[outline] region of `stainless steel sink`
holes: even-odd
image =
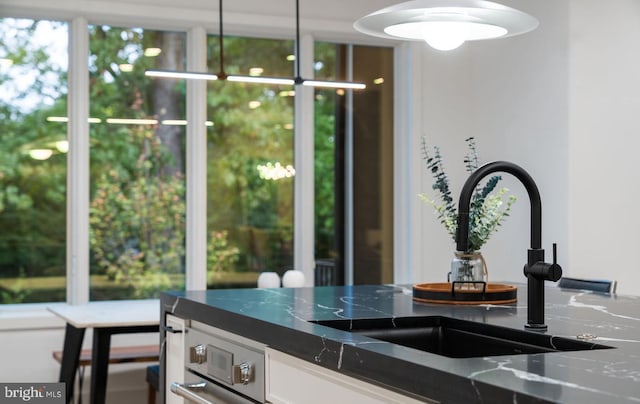
[[[498,326],[440,316],[428,316],[426,317],[416,317],[315,321],[317,324],[424,351],[453,358],[463,358],[508,355],[603,349],[607,349],[611,347],[591,342],[548,335],[542,333],[519,330]]]

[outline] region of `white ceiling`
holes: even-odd
[[[300,18],[310,18],[353,21],[369,13],[393,4],[400,3],[404,0],[300,0]],[[269,16],[290,16],[294,19],[295,0],[225,0],[223,4],[224,11],[232,13],[259,14]],[[116,3],[131,4],[132,2],[156,6],[174,7],[178,5],[182,8],[209,10],[218,11],[219,0],[110,0],[110,3]]]
[[[18,0],[0,0],[0,15],[29,18],[50,18],[68,20],[77,17],[84,17],[89,23],[118,25],[125,24],[153,29],[186,30],[195,26],[204,26],[209,32],[215,32],[218,28],[219,0]],[[353,27],[353,22],[365,15],[393,4],[400,3],[404,0],[300,0],[300,22],[301,34],[311,33],[318,40],[348,40],[354,43],[391,45],[398,42],[376,38],[359,33]],[[223,4],[225,33],[232,35],[260,35],[285,38],[293,38],[295,31],[295,0],[226,0]]]

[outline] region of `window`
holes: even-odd
[[[0,22],[0,125],[0,234],[0,303],[15,303],[64,301],[66,296],[65,262],[66,258],[66,147],[67,44],[68,28],[65,22],[4,18]]]
[[[332,267],[337,271],[315,275],[326,279],[315,279],[318,284],[344,284],[344,253],[345,249],[344,180],[344,159],[345,119],[346,113],[344,100],[346,95],[344,90],[316,88],[314,96],[314,173],[315,177],[314,188],[316,201],[315,208],[315,254],[317,265]],[[314,78],[329,80],[340,80],[345,78],[337,75],[340,68],[339,53],[341,45],[324,42],[316,42],[314,48]]]
[[[364,46],[353,46],[354,71],[353,75],[355,80],[367,82],[368,86],[367,92],[354,92],[353,107],[353,147],[351,151],[352,161],[353,183],[350,191],[353,196],[353,283],[358,284],[381,284],[393,282],[393,197],[394,193],[393,174],[393,49]]]
[[[281,274],[293,265],[293,183],[295,176],[293,161],[293,87],[218,81],[208,83],[207,117],[213,124],[208,131],[208,192],[207,223],[208,232],[207,283],[209,288],[236,287],[255,287],[258,274],[263,271],[275,271]],[[227,74],[285,77],[293,77],[292,41],[241,37],[224,37],[225,70]],[[208,66],[219,66],[219,37],[210,36],[208,46],[209,51]]]
[[[95,25],[90,27],[90,141],[91,181],[90,222],[91,258],[90,300],[128,299],[156,297],[161,290],[184,288],[185,233],[185,165],[184,161],[185,117],[185,83],[181,80],[156,80],[145,77],[144,73],[147,68],[184,70],[186,34],[180,33]]]
[[[195,40],[187,42],[185,33],[103,25],[85,26],[83,17],[73,22],[0,19],[3,41],[0,45],[0,226],[0,295],[3,303],[105,300],[155,297],[160,290],[183,289],[188,280],[201,287],[202,267],[185,269],[186,144],[194,147],[196,136],[187,138],[187,83],[183,80],[149,78],[143,75],[146,68],[184,70],[188,44],[199,43],[206,35],[203,29],[189,31]],[[207,235],[207,288],[254,286],[260,271],[284,272],[294,264],[294,193],[294,180],[301,178],[294,165],[294,144],[309,152],[311,136],[294,127],[294,87],[220,81],[206,83],[206,128],[207,217],[193,223],[196,240],[189,248],[204,246],[204,228]],[[299,99],[305,118],[315,108],[314,149],[315,201],[303,199],[302,222],[307,224],[315,203],[315,259],[329,258],[351,274],[338,282],[390,282],[393,249],[391,241],[393,72],[392,49],[316,42],[314,68],[316,78],[343,79],[350,76],[369,85],[365,92],[315,89],[315,103]],[[225,72],[233,74],[293,77],[293,40],[225,36]],[[208,69],[216,73],[220,65],[218,37],[209,36],[206,49],[189,49],[200,56],[208,49]],[[67,90],[67,59],[73,60],[76,84]],[[67,56],[69,30],[82,49],[69,49],[73,57]],[[311,225],[303,228],[305,243],[310,239]],[[71,152],[67,157],[67,133],[72,133]],[[89,167],[67,173],[67,159],[72,167]],[[87,209],[88,215],[78,214],[74,208]],[[88,73],[89,85],[83,89],[83,79]],[[67,113],[68,90],[72,115]],[[312,255],[306,244],[302,256]],[[76,144],[88,144],[88,153]],[[67,190],[67,179],[75,186]]]
[[[343,90],[315,89],[315,129],[316,257],[335,266],[335,283],[376,284],[393,282],[393,49],[318,42],[315,46],[314,70],[316,78],[331,80],[345,80],[351,77],[353,81],[366,83],[367,90],[348,93]]]

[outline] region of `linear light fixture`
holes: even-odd
[[[225,80],[233,82],[238,82],[260,84],[285,85],[303,85],[305,86],[344,89],[363,89],[367,86],[363,83],[343,81],[332,81],[305,79],[300,76],[300,49],[299,18],[299,0],[296,0],[296,37],[295,44],[296,48],[295,55],[295,78],[259,76],[231,75],[227,75],[224,69],[224,52],[223,13],[223,0],[219,0],[219,58],[220,68],[217,74],[183,71],[159,70],[158,69],[145,71],[145,75],[149,77],[190,79],[203,80]]]
[[[217,80],[219,75],[209,73],[193,72],[182,71],[160,70],[145,70],[145,75],[149,77],[170,78],[192,79],[199,80]]]
[[[227,81],[238,82],[253,83],[264,84],[287,85],[294,85],[294,79],[284,78],[271,77],[255,76],[246,76],[230,75],[226,77]]]
[[[414,40],[424,40],[433,48],[445,51],[455,49],[467,41],[509,37],[528,32],[536,28],[540,22],[534,17],[521,11],[494,2],[481,0],[412,0],[379,10],[361,18],[354,23],[354,28],[362,33],[383,38]]]
[[[296,68],[295,71],[295,84],[300,84],[305,86],[329,88],[358,89],[365,89],[366,85],[363,83],[344,81],[333,81],[321,80],[305,79],[301,77],[300,60],[300,35],[299,0],[296,0],[296,24],[295,55]]]
[[[366,85],[363,83],[352,82],[330,81],[304,79],[303,79],[302,80],[301,84],[305,86],[318,87],[328,88],[345,89],[365,89]]]
[[[49,122],[59,122],[64,123],[68,122],[68,117],[64,117],[52,116],[45,119]],[[100,123],[103,121],[101,120],[102,119],[89,117],[88,120],[89,123]]]
[[[220,79],[226,79],[227,81],[249,83],[283,85],[294,85],[294,79],[276,77],[260,76],[231,75],[227,75],[224,70],[224,50],[223,41],[224,37],[223,30],[223,0],[219,0],[219,52],[220,72],[218,75]]]
[[[224,69],[224,43],[223,20],[223,0],[219,0],[219,61],[220,65],[219,72],[215,74],[183,71],[157,70],[149,70],[145,71],[145,75],[150,77],[169,78],[193,79],[200,80],[224,80],[236,82],[281,85],[294,85],[294,80],[289,78],[285,78],[262,76],[227,75]]]
[[[132,118],[134,119],[126,118],[106,118],[106,122],[110,124],[135,125],[154,125],[158,124],[158,120],[154,119],[138,119]]]
[[[162,120],[161,123],[162,125],[179,126],[186,126],[187,124],[187,120]]]
[[[113,118],[109,118],[105,121],[110,124],[140,125],[145,125],[149,124],[151,125],[159,123],[154,119],[129,119]],[[159,124],[166,125],[181,126],[185,126],[188,124],[187,120],[162,120]],[[51,122],[67,123],[69,118],[65,117],[52,116],[46,118],[46,121]],[[88,123],[101,123],[103,119],[97,118],[88,118]],[[213,122],[209,121],[205,121],[205,126],[213,126]]]

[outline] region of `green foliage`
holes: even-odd
[[[501,224],[507,217],[516,198],[512,195],[507,195],[508,189],[504,188],[499,189],[495,194],[491,194],[501,179],[501,176],[491,176],[483,186],[479,184],[474,191],[470,205],[469,244],[469,251],[479,251]],[[428,169],[434,178],[433,190],[438,191],[440,202],[435,201],[426,194],[419,194],[420,198],[433,207],[438,218],[455,242],[457,227],[457,208],[454,202],[449,186],[449,180],[443,165],[443,160],[438,147],[434,147],[433,156],[429,152],[424,138],[422,144],[423,157],[426,162]],[[479,160],[474,137],[466,139],[469,151],[464,158],[466,172],[471,173],[479,167]]]
[[[218,81],[209,83],[207,95],[207,118],[215,123],[208,131],[207,137],[208,167],[207,188],[209,192],[207,211],[208,229],[227,230],[230,243],[239,247],[239,258],[236,265],[236,271],[261,271],[270,268],[275,270],[292,265],[292,244],[290,235],[281,237],[283,228],[290,231],[293,226],[293,178],[284,178],[276,181],[260,178],[257,167],[268,163],[286,165],[294,163],[293,114],[293,97],[280,95],[280,91],[287,93],[293,89],[289,86],[273,86]],[[224,37],[225,72],[230,73],[248,74],[258,61],[264,69],[264,76],[289,77],[293,75],[293,65],[286,57],[293,52],[293,41],[235,37]],[[208,44],[210,69],[217,72],[219,65],[219,43],[217,37],[209,37]],[[259,107],[251,108],[248,101],[259,101]]]
[[[336,168],[341,164],[339,159],[335,161],[337,131],[335,113],[341,102],[341,96],[336,91],[316,89],[314,106],[315,112],[314,119],[315,129],[314,147],[315,153],[314,159],[315,183],[315,215],[316,257],[333,257],[336,253],[335,228],[336,200]],[[329,42],[316,42],[314,48],[314,60],[321,62],[321,68],[314,73],[317,78],[336,80],[345,78],[338,76],[336,71],[337,61],[341,55],[342,45]]]
[[[155,138],[141,132],[140,139],[145,146],[140,149],[150,152],[138,158],[138,170],[132,178],[118,174],[114,168],[99,179],[90,212],[91,245],[97,272],[107,274],[109,278],[124,287],[131,288],[134,298],[145,298],[155,296],[162,290],[183,287],[172,282],[172,274],[184,274],[183,264],[185,257],[185,197],[184,180],[180,173],[169,176],[162,175],[156,162],[163,146]],[[213,278],[222,272],[232,270],[238,259],[238,248],[229,245],[226,231],[213,231],[208,241],[207,258],[209,277]]]
[[[14,206],[16,210],[24,210],[29,209],[32,205],[32,201],[29,195],[22,194],[18,188],[14,185],[7,185],[4,189],[0,189],[0,213],[5,209],[5,205]]]
[[[7,288],[0,286],[0,304],[13,304],[22,303],[26,301],[27,292],[25,291],[23,286],[24,282],[23,279],[19,279],[19,280],[9,287]]]
[[[214,231],[210,233],[207,248],[207,258],[208,280],[209,284],[215,283],[215,280],[220,278],[223,273],[233,271],[239,259],[239,255],[240,251],[237,247],[229,245],[228,232],[223,230],[224,231]]]
[[[164,81],[143,76],[146,68],[184,69],[184,34],[102,25],[89,25],[89,115],[102,121],[90,124],[91,278],[109,276],[113,281],[97,286],[92,283],[92,294],[100,286],[105,298],[150,296],[167,285],[178,289],[184,263],[184,164],[186,131],[181,126],[176,133],[166,134],[167,125],[152,125],[138,128],[107,123],[106,118],[184,119],[186,84],[184,80]],[[210,234],[208,248],[209,280],[221,273],[283,268],[292,265],[293,207],[293,179],[266,181],[258,178],[256,165],[271,162],[293,165],[293,97],[281,97],[276,87],[218,81],[209,84],[207,95],[207,120],[215,123],[208,131],[208,189],[207,224]],[[67,73],[46,48],[33,41],[38,25],[51,25],[66,30],[67,24],[23,20],[16,29],[10,19],[0,19],[0,54],[15,60],[11,69],[32,69],[20,81],[36,77],[29,87],[17,90],[11,99],[0,97],[0,227],[11,230],[0,234],[0,278],[9,279],[45,277],[44,284],[54,277],[64,279],[66,266],[66,155],[55,150],[55,142],[67,138],[67,123],[47,121],[48,116],[67,117]],[[327,92],[317,105],[315,159],[317,178],[318,231],[324,235],[333,233],[333,118],[336,95]],[[264,75],[285,77],[293,75],[293,63],[286,58],[293,52],[293,41],[225,37],[225,70],[246,75],[258,60],[265,69]],[[31,284],[17,282],[6,295],[7,299],[33,301],[50,298],[43,291],[22,293]],[[28,150],[43,147],[54,149],[53,156],[44,162],[30,159]],[[215,72],[219,66],[217,38],[211,37],[208,46],[210,52],[209,69]],[[147,47],[167,48],[168,41],[173,41],[175,52],[164,52],[156,58],[143,56]],[[325,45],[322,57],[326,69],[332,66],[336,45]],[[0,69],[0,87],[18,85],[5,70]],[[249,226],[257,237],[245,243],[239,229]],[[255,244],[268,247],[259,260]],[[259,109],[248,108],[249,100],[261,102]],[[119,66],[132,63],[134,69],[128,73]],[[259,267],[249,265],[252,259]]]
[[[170,68],[175,61],[182,61],[183,57],[179,49],[185,39],[183,34],[92,24],[89,28],[90,38],[90,116],[101,118],[101,122],[90,126],[92,195],[90,215],[92,274],[105,274],[117,285],[129,291],[127,297],[144,298],[156,295],[159,290],[181,288],[183,283],[185,224],[184,180],[182,163],[184,128],[175,129],[164,125],[135,126],[111,125],[105,121],[109,118],[137,118],[178,119],[184,116],[184,85],[163,81],[153,81],[143,75],[147,68]],[[173,40],[179,50],[166,56],[144,57],[144,48],[160,47],[164,40]],[[133,64],[131,72],[120,68],[123,64]],[[117,297],[110,291],[107,299]],[[92,292],[96,292],[96,286],[92,285]],[[167,100],[167,104],[157,105]]]
[[[32,38],[45,32],[66,32],[66,24],[7,18],[2,18],[0,25],[0,56],[13,60],[13,65],[0,69],[0,228],[5,229],[0,235],[0,276],[10,278],[16,277],[51,276],[65,274],[65,225],[66,161],[62,155],[54,154],[47,162],[39,162],[30,158],[28,152],[36,144],[64,139],[66,135],[64,128],[61,134],[48,132],[43,124],[45,117],[61,109],[66,110],[66,74],[49,56],[54,45],[33,42]],[[22,283],[17,282],[8,288],[13,291],[5,296],[13,296],[15,302],[23,301],[25,294],[21,292]]]
[[[154,296],[157,292],[172,287],[169,274],[183,272],[185,222],[184,182],[180,174],[168,177],[158,174],[158,167],[151,163],[160,152],[160,144],[152,136],[150,140],[142,130],[139,136],[144,146],[141,150],[150,150],[149,154],[142,154],[138,160],[138,170],[134,177],[122,176],[115,168],[102,175],[97,182],[95,194],[90,206],[91,246],[98,271],[106,274],[113,280],[121,284],[134,287],[135,298]]]

